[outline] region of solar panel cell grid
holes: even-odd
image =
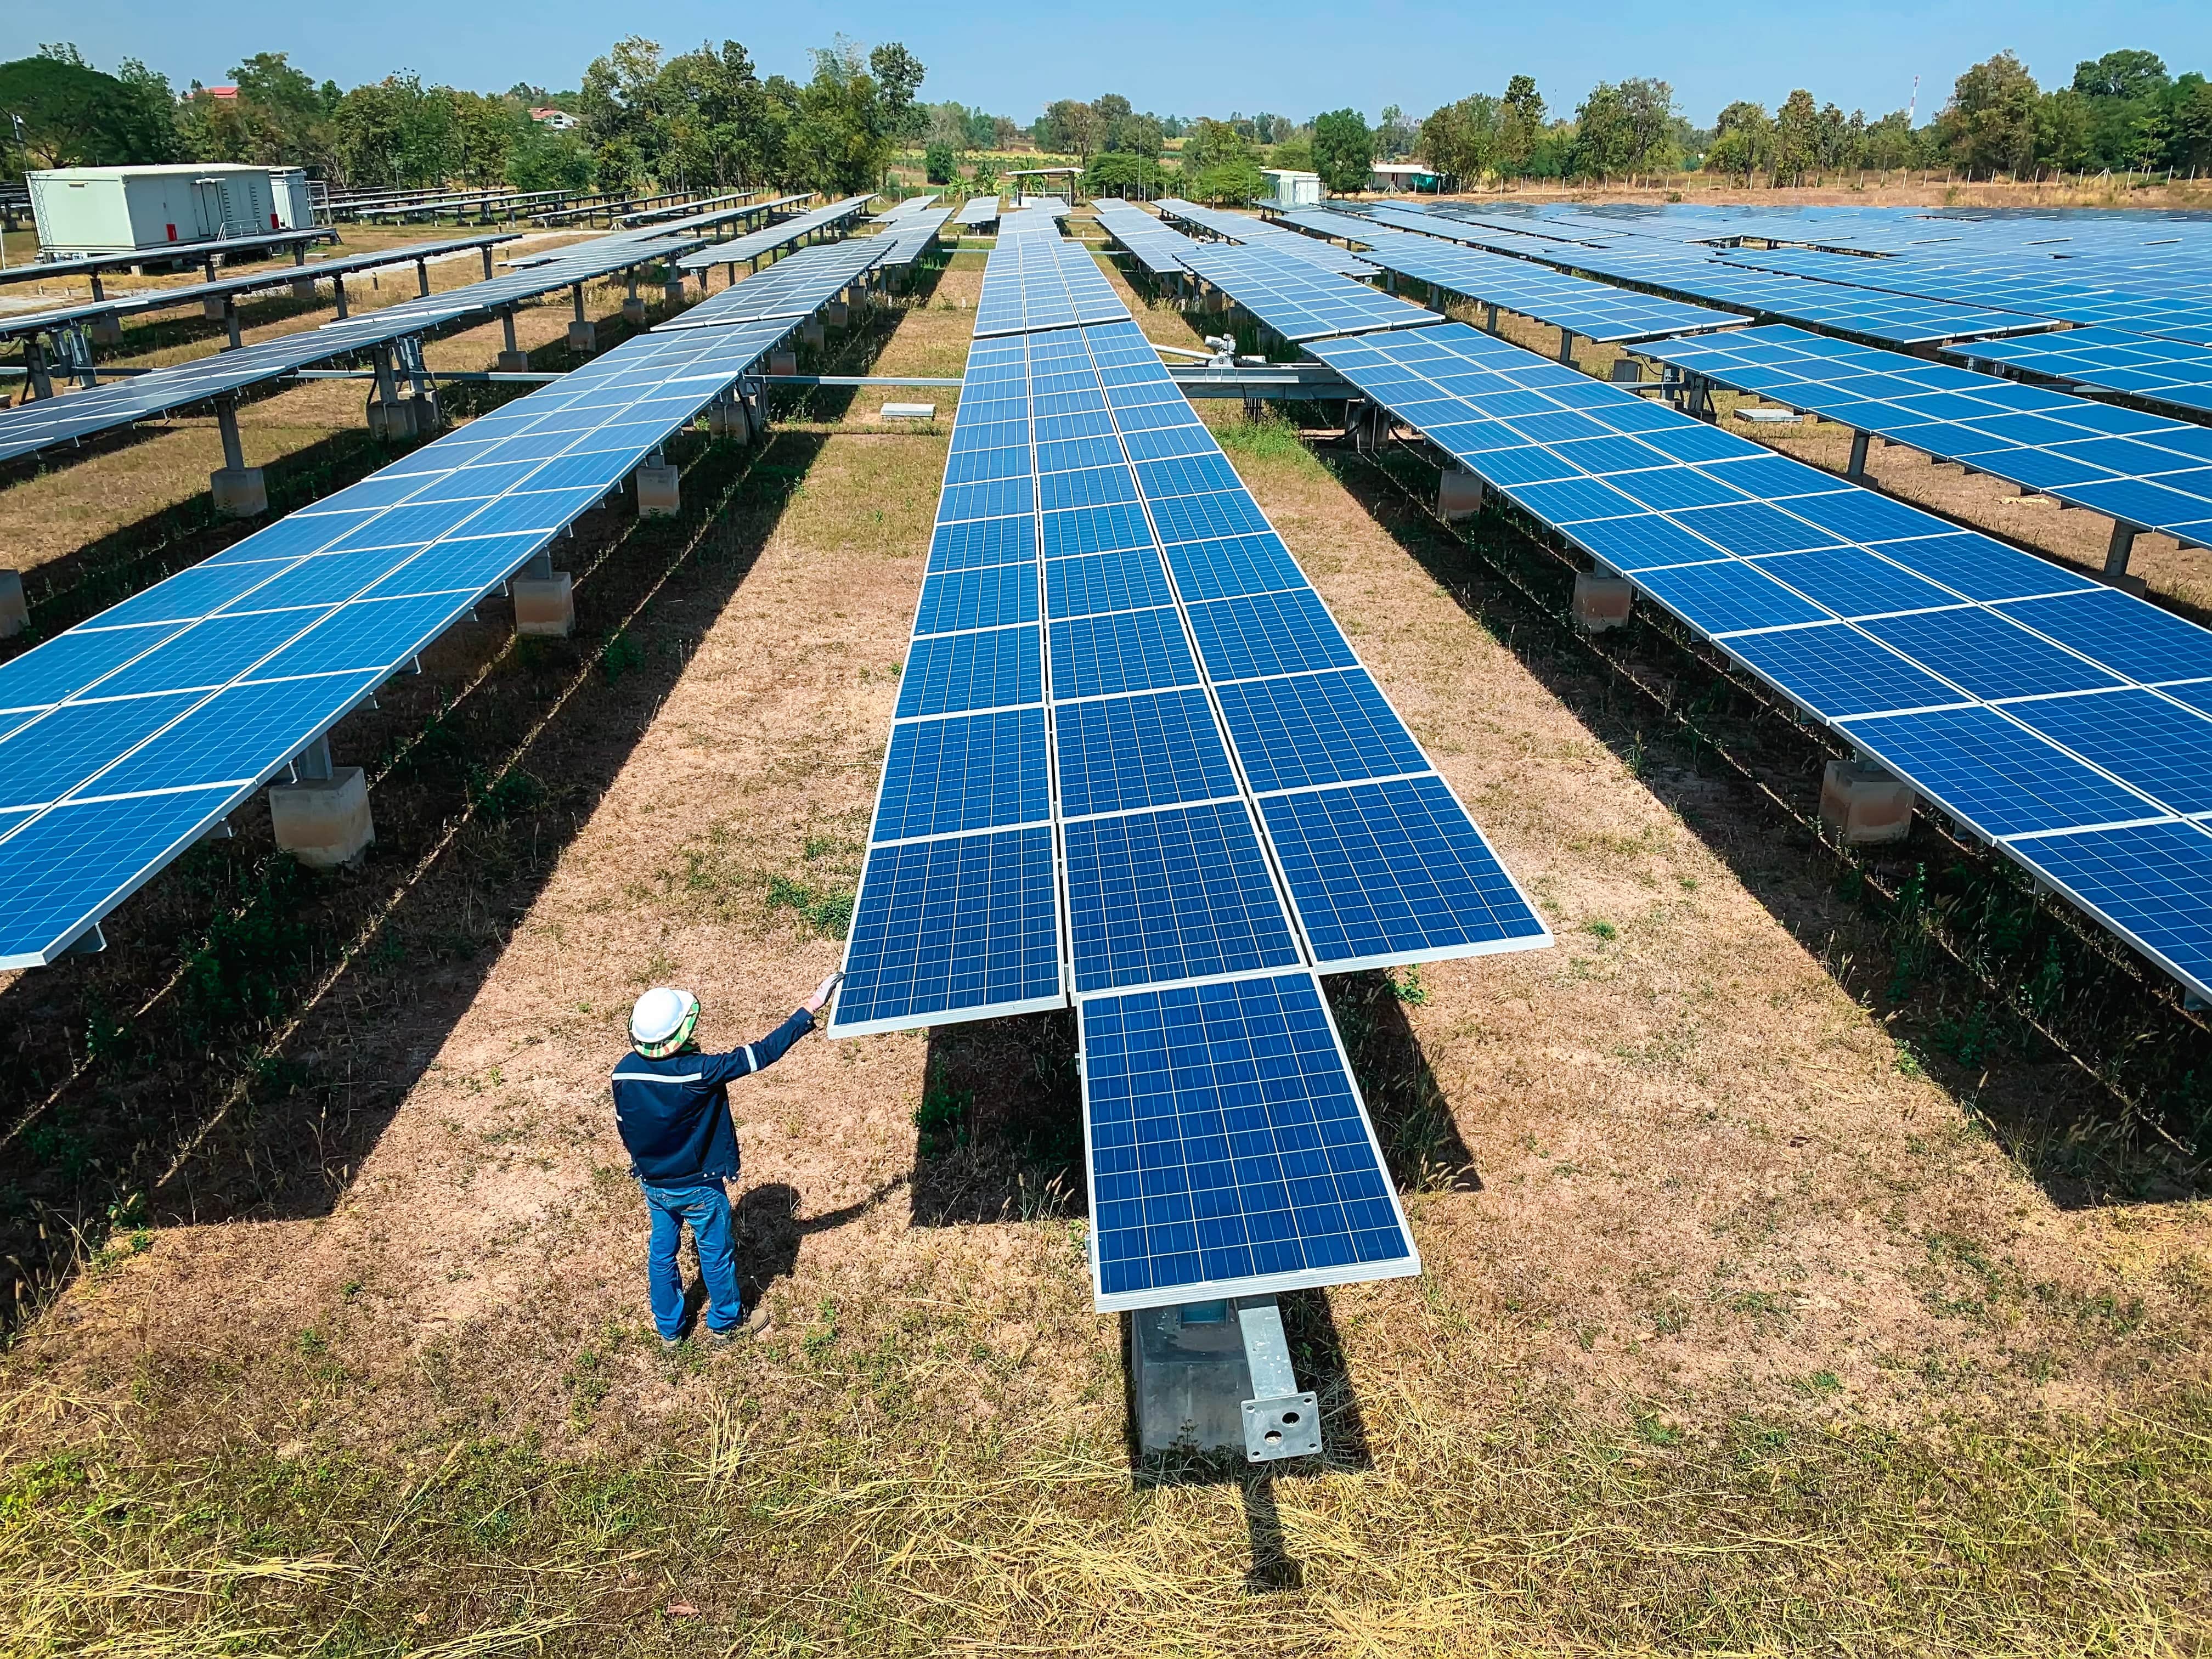
[[[1094,1292],[1103,1310],[1235,1291],[1285,1289],[1418,1273],[1419,1263],[1315,979],[1303,972],[1091,1000],[1082,1006],[1085,1127],[1091,1170]]]

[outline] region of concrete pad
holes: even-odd
[[[1841,759],[1830,759],[1825,767],[1820,805],[1821,822],[1850,844],[1878,844],[1902,841],[1909,834],[1917,797],[1912,788],[1877,767]]]
[[[641,465],[635,475],[638,510],[641,517],[675,516],[680,510],[679,472],[673,465]]]
[[[272,786],[268,792],[276,844],[309,868],[333,869],[358,860],[374,839],[364,772],[358,767],[334,769],[331,778]]]
[[[510,583],[516,631],[519,635],[566,638],[573,635],[574,622],[572,572],[556,571],[547,577],[515,577]]]
[[[223,517],[241,518],[254,517],[267,512],[268,505],[263,471],[258,468],[221,468],[210,474],[210,489],[216,512]]]
[[[1571,611],[1576,625],[1586,632],[1595,633],[1625,625],[1630,618],[1634,592],[1633,585],[1625,579],[1594,572],[1584,572],[1576,574]]]

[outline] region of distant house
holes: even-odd
[[[1369,191],[1386,193],[1435,192],[1440,186],[1439,176],[1423,164],[1413,162],[1378,162],[1371,165],[1365,187]]]
[[[235,100],[239,96],[239,88],[234,85],[225,85],[201,88],[205,95],[219,100]]]
[[[578,118],[568,112],[554,107],[543,107],[532,109],[529,112],[534,121],[553,131],[564,131],[574,129],[580,125]]]

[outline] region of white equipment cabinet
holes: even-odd
[[[50,259],[112,253],[259,234],[285,228],[272,189],[272,171],[269,167],[222,164],[184,164],[136,167],[73,167],[30,172],[27,179],[42,258]]]

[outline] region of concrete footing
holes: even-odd
[[[520,635],[566,638],[573,635],[574,622],[572,572],[554,570],[549,577],[518,576],[510,582],[516,632]]]
[[[823,344],[827,336],[821,321],[811,319],[801,325],[799,337],[803,343],[817,346]]]
[[[223,320],[227,313],[225,296],[216,295],[204,298],[203,301],[204,316],[210,320]]]
[[[210,473],[210,489],[216,511],[222,516],[246,519],[266,513],[268,506],[263,469],[252,467],[225,467]]]
[[[94,344],[109,346],[122,343],[123,329],[118,317],[112,313],[105,313],[90,319],[87,325],[88,337]]]
[[[714,438],[740,443],[749,442],[753,435],[752,424],[744,405],[738,402],[718,403],[708,405],[708,414],[709,434]]]
[[[622,308],[622,314],[626,321],[634,325],[641,325],[646,319],[646,301],[641,297],[630,297],[624,300]]]
[[[639,466],[635,474],[638,512],[641,517],[675,516],[680,510],[679,472],[673,465],[647,465]]]
[[[681,278],[669,280],[663,286],[663,298],[665,305],[671,307],[679,306],[684,302],[685,295],[684,285]]]
[[[772,376],[795,374],[798,371],[796,352],[787,349],[771,351],[768,356],[767,373]]]
[[[419,396],[402,398],[388,403],[378,399],[368,404],[368,426],[372,436],[386,441],[402,441],[435,431],[439,421],[434,405],[428,398]]]
[[[495,373],[528,373],[532,369],[528,352],[519,350],[501,350],[497,356]]]
[[[1634,591],[1632,584],[1624,578],[1595,572],[1581,572],[1576,575],[1571,602],[1571,616],[1576,625],[1585,632],[1595,633],[1625,625],[1630,618]]]
[[[1825,768],[1820,805],[1821,822],[1850,844],[1876,844],[1902,841],[1909,833],[1917,796],[1911,787],[1895,779],[1878,767],[1848,760],[1831,759]]]
[[[1448,469],[1440,475],[1437,510],[1449,522],[1474,517],[1480,512],[1484,504],[1485,494],[1482,480],[1474,474],[1455,469]]]
[[[364,772],[361,768],[338,768],[327,778],[270,787],[269,795],[276,843],[307,867],[327,869],[350,864],[360,859],[374,839]]]
[[[823,320],[828,326],[840,328],[847,326],[849,320],[849,307],[841,301],[825,306],[823,314]]]
[[[10,638],[23,630],[28,623],[27,601],[20,572],[12,569],[0,569],[0,639]]]
[[[587,319],[570,321],[568,328],[567,343],[570,351],[589,353],[596,350],[596,325]]]

